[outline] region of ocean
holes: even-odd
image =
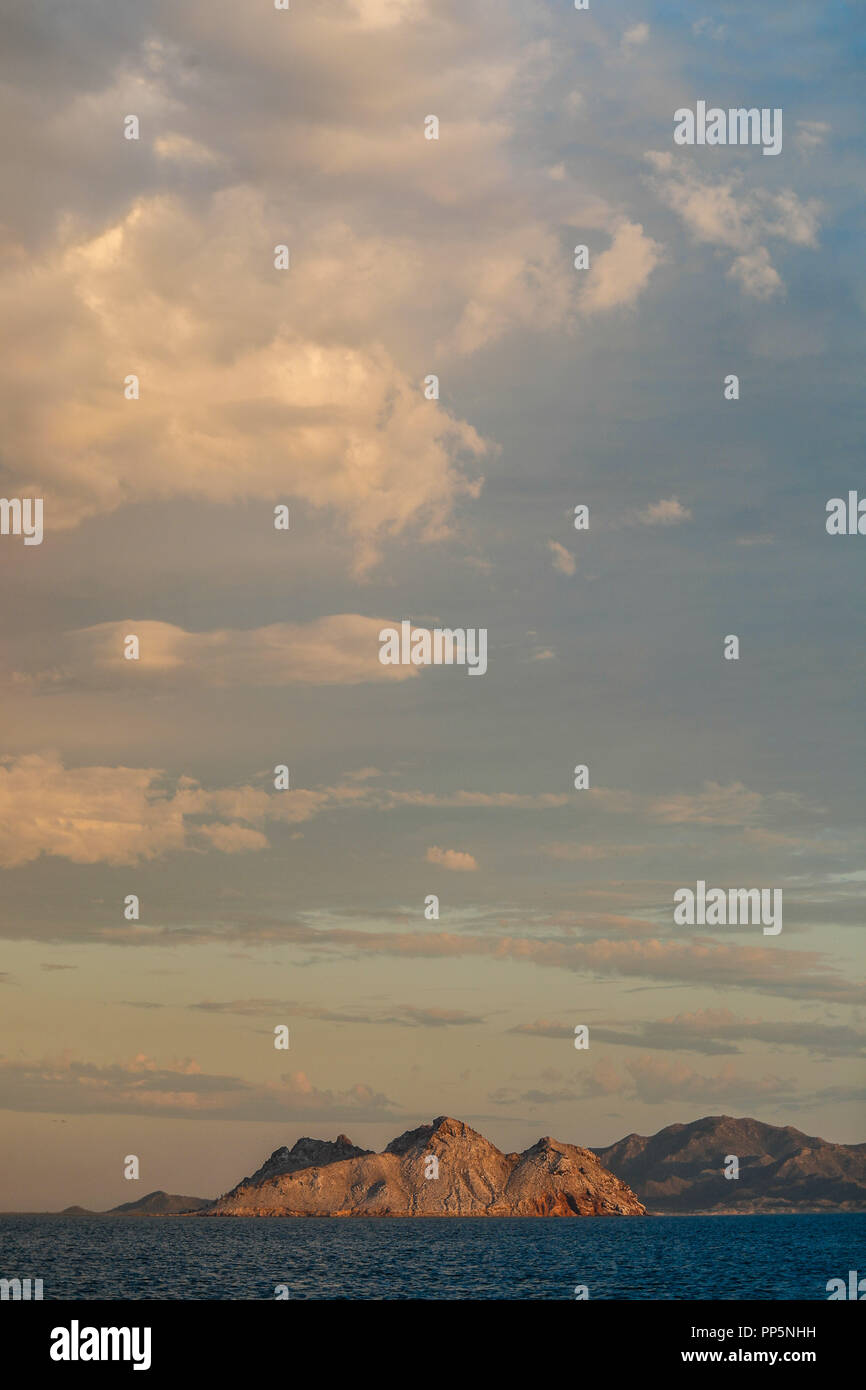
[[[269,1300],[278,1296],[308,1300],[571,1300],[584,1285],[591,1300],[828,1300],[827,1281],[856,1269],[866,1277],[866,1214],[612,1218],[441,1218],[437,1219],[149,1218],[0,1215],[0,1278],[42,1278],[44,1300]]]

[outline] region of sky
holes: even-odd
[[[298,0],[287,10],[233,0],[8,0],[0,99],[8,149],[0,221],[0,300],[9,353],[0,385],[2,496],[45,499],[43,543],[0,535],[3,741],[0,769],[0,1209],[104,1208],[156,1189],[213,1197],[303,1134],[375,1147],[443,1113],[463,1119],[508,1151],[544,1136],[594,1146],[709,1114],[747,1115],[841,1142],[864,1142],[863,880],[863,536],[827,534],[827,502],[862,486],[864,164],[859,80],[866,38],[862,3],[592,1],[587,12],[559,0]],[[782,109],[783,150],[676,145],[673,112],[697,105]],[[487,631],[487,670],[382,665],[379,632],[398,623]],[[783,927],[677,925],[673,894],[697,885],[783,891]]]

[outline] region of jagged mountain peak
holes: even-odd
[[[300,1137],[290,1148],[282,1146],[274,1151],[259,1169],[236,1186],[226,1197],[230,1197],[243,1188],[278,1178],[282,1175],[315,1167],[324,1167],[367,1155],[370,1151],[357,1146],[344,1134],[339,1134],[335,1141],[317,1139],[307,1136]]]
[[[480,1144],[490,1148],[494,1147],[481,1134],[474,1130],[464,1122],[448,1116],[439,1116],[432,1123],[419,1126],[398,1136],[387,1145],[384,1152],[398,1155],[407,1153],[410,1149],[428,1146],[435,1141],[447,1142],[453,1140]]]

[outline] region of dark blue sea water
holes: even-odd
[[[273,1300],[277,1284],[286,1284],[291,1299],[413,1299],[572,1300],[576,1285],[586,1285],[592,1300],[827,1299],[826,1282],[856,1269],[866,1276],[866,1214],[831,1215],[536,1219],[422,1219],[138,1218],[11,1215],[0,1217],[0,1278],[43,1278],[45,1299]]]

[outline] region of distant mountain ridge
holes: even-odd
[[[156,1190],[139,1199],[119,1205],[104,1212],[98,1212],[78,1206],[70,1206],[62,1211],[60,1215],[179,1215],[203,1210],[211,1205],[211,1199],[173,1194],[169,1194],[161,1190]]]
[[[807,1135],[791,1127],[776,1127],[748,1118],[709,1116],[688,1124],[674,1124],[649,1137],[631,1134],[612,1145],[593,1149],[603,1164],[633,1188],[650,1212],[685,1213],[689,1212],[866,1211],[866,1144],[842,1145]],[[739,1178],[726,1179],[723,1171],[729,1154],[738,1157]]]
[[[645,1208],[628,1186],[604,1168],[592,1151],[544,1138],[522,1153],[505,1154],[463,1122],[446,1116],[396,1137],[381,1154],[356,1148],[343,1134],[333,1143],[302,1138],[292,1150],[278,1149],[254,1175],[217,1200],[203,1216],[542,1216],[641,1215]]]
[[[111,1214],[131,1214],[154,1215],[179,1214],[208,1208],[211,1204],[209,1199],[167,1193],[160,1190],[156,1190],[135,1201],[125,1203],[110,1209]]]

